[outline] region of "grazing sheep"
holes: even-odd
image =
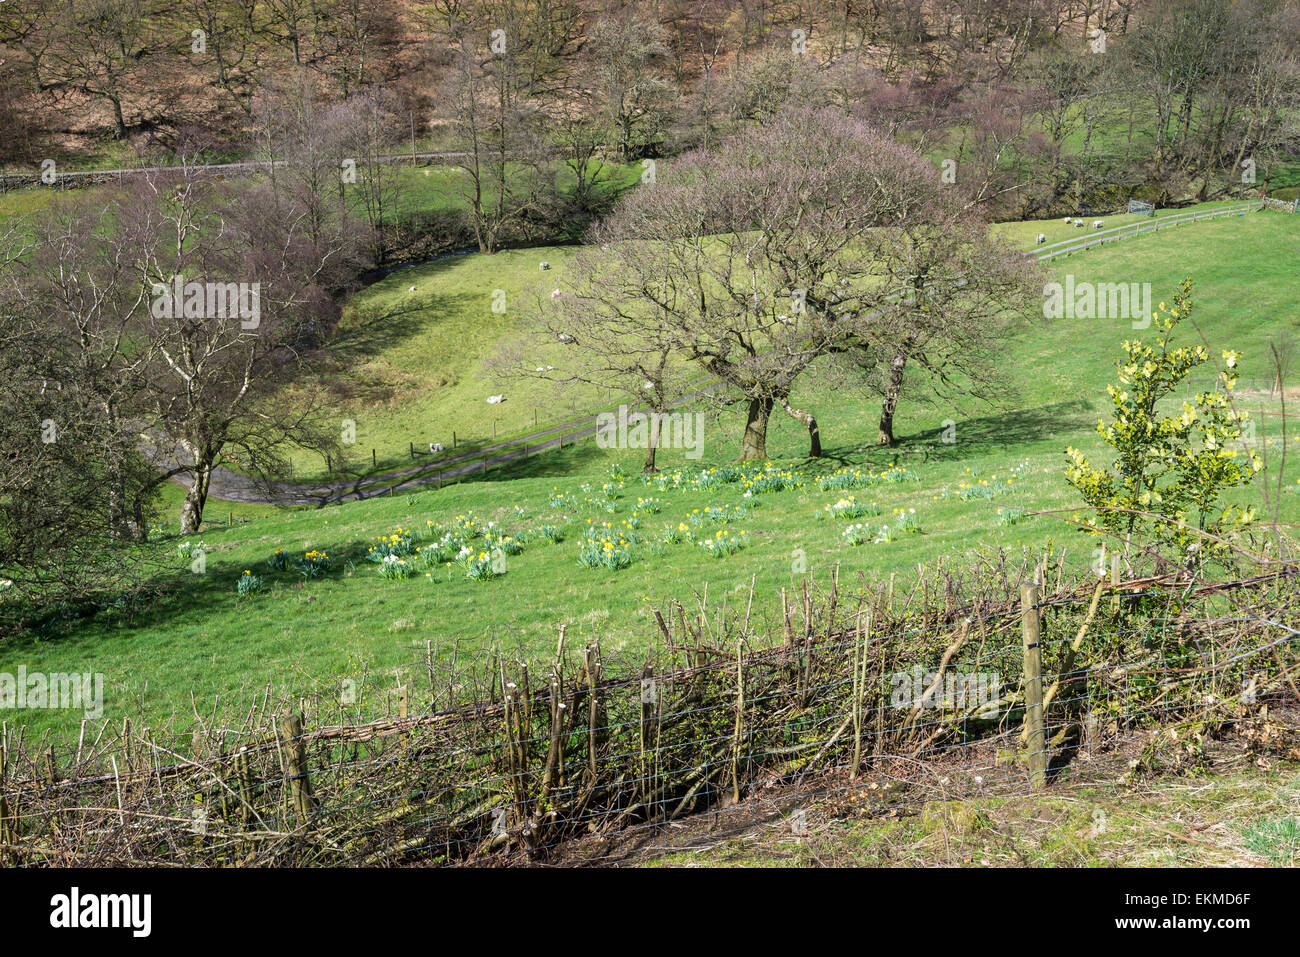
[[[500,404],[503,400],[503,395],[495,395],[493,396],[489,396],[486,400],[488,404]]]
[[[417,288],[413,285],[409,287],[408,291],[411,292],[415,292]]]
[[[573,337],[566,333],[560,332],[558,336],[559,341],[563,343],[571,343],[575,341]]]
[[[1068,225],[1072,223],[1071,217],[1067,216],[1065,216],[1063,222],[1067,225]]]
[[[439,453],[444,451],[444,446],[440,443],[430,443],[429,447],[430,453]]]
[[[1102,229],[1104,225],[1104,220],[1095,220],[1093,226],[1094,224],[1094,229]]]
[[[1073,225],[1077,228],[1084,228],[1084,223],[1082,219],[1077,218],[1073,220]]]
[[[1044,244],[1046,240],[1045,234],[1041,233],[1037,235],[1037,244]]]
[[[557,288],[550,293],[552,299],[557,298],[562,295],[561,291]]]
[[[539,269],[542,271],[548,270],[552,267],[548,261],[541,261],[539,264]]]

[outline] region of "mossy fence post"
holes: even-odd
[[[289,807],[295,819],[295,825],[303,825],[309,821],[315,809],[315,802],[307,769],[306,750],[303,737],[301,717],[295,713],[290,713],[282,717],[280,724],[281,745],[286,773],[286,785],[291,793]]]
[[[1022,623],[1025,718],[1028,735],[1028,755],[1031,783],[1040,788],[1046,785],[1047,755],[1044,724],[1040,642],[1039,589],[1035,584],[1025,583],[1021,585]]]

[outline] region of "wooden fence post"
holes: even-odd
[[[237,810],[237,817],[241,825],[246,827],[251,823],[253,816],[252,804],[253,794],[253,782],[247,746],[241,746],[234,759],[235,774],[239,799],[239,806]]]
[[[744,727],[745,692],[744,687],[744,642],[742,638],[737,645],[737,690],[736,713],[733,747],[732,776],[733,790],[733,801],[740,802],[741,792],[739,776],[740,770],[740,757]]]
[[[1026,725],[1028,730],[1029,764],[1031,781],[1036,788],[1045,786],[1048,760],[1043,717],[1039,609],[1039,588],[1035,585],[1026,583],[1021,585],[1021,603],[1022,633],[1024,656],[1024,696],[1026,712]]]
[[[291,798],[290,807],[300,823],[305,823],[316,809],[307,768],[306,751],[302,736],[302,725],[300,716],[294,712],[283,716],[280,723],[281,745],[284,756],[286,772],[286,785],[290,788]]]
[[[7,741],[0,741],[0,865],[6,866],[13,860],[7,846],[16,844],[17,840],[10,827],[8,803],[4,791],[7,775],[8,754]],[[7,728],[5,734],[7,738]]]
[[[1111,587],[1113,593],[1111,606],[1113,614],[1118,614],[1120,607],[1120,597],[1119,588],[1121,575],[1120,566],[1120,553],[1117,551],[1111,553],[1110,580]]]
[[[640,685],[639,749],[641,761],[641,787],[644,792],[643,800],[647,819],[651,819],[654,813],[652,808],[657,784],[655,771],[657,759],[657,730],[655,718],[659,691],[652,664],[648,660],[643,666]]]
[[[589,776],[588,787],[593,789],[599,776],[598,759],[605,730],[604,726],[605,722],[602,712],[599,687],[601,666],[598,643],[591,643],[584,650],[584,671],[588,692],[588,772]]]

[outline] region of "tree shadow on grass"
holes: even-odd
[[[467,294],[449,295],[425,294],[412,296],[398,303],[368,304],[355,307],[355,316],[327,342],[326,354],[333,372],[325,384],[337,399],[368,402],[387,401],[393,397],[401,383],[366,379],[353,374],[353,370],[388,349],[413,339],[458,310],[463,310],[472,297]]]
[[[71,614],[48,614],[34,621],[27,631],[27,636],[51,639],[62,637],[75,638],[78,624],[110,624],[118,632],[149,630],[174,622],[179,616],[191,615],[218,620],[227,620],[215,617],[255,605],[274,589],[292,592],[344,577],[350,569],[353,574],[378,573],[368,556],[373,540],[359,540],[329,550],[331,566],[313,579],[301,574],[297,561],[303,556],[300,551],[290,552],[290,565],[282,570],[271,570],[266,563],[276,549],[272,546],[263,558],[243,563],[222,559],[221,549],[210,549],[205,556],[206,570],[200,573],[192,572],[192,558],[177,557],[177,567],[160,569],[150,577],[144,592],[132,605],[129,612],[114,608],[112,603],[87,604]],[[237,594],[237,585],[245,569],[263,579],[265,591],[244,599]],[[386,531],[377,527],[377,535]],[[235,619],[227,619],[236,628]]]
[[[1085,399],[1072,399],[1031,409],[993,413],[975,418],[954,419],[954,429],[951,433],[942,426],[902,436],[890,447],[870,443],[826,448],[822,460],[809,459],[809,470],[815,473],[828,472],[851,465],[866,465],[872,468],[885,468],[892,464],[926,464],[959,461],[983,457],[993,453],[1013,452],[1017,447],[1058,437],[1063,440],[1095,426],[1096,413],[1092,403]]]

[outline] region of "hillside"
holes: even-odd
[[[366,677],[361,712],[378,710],[400,677],[496,649],[524,658],[553,653],[557,626],[565,623],[572,643],[599,639],[606,650],[634,653],[656,639],[651,609],[708,589],[711,602],[745,603],[753,587],[755,616],[775,615],[777,593],[804,575],[863,574],[905,587],[919,563],[953,568],[993,552],[1052,549],[1076,572],[1092,563],[1091,544],[1063,522],[1080,504],[1061,478],[1066,444],[1098,450],[1094,429],[1129,322],[1106,320],[1046,320],[1032,324],[1007,356],[1007,377],[1020,388],[1013,408],[954,408],[906,402],[900,407],[899,447],[885,451],[873,445],[877,403],[809,382],[797,400],[818,414],[827,453],[822,461],[803,460],[807,436],[793,419],[774,418],[768,445],[777,471],[790,473],[788,489],[763,493],[761,475],[759,494],[745,497],[746,478],[726,471],[739,446],[741,422],[732,412],[705,418],[704,458],[688,461],[680,451],[661,452],[662,478],[643,485],[638,452],[605,452],[588,443],[539,456],[466,484],[312,510],[239,509],[248,523],[223,529],[226,509],[214,503],[201,537],[207,548],[204,575],[194,575],[174,536],[159,543],[171,572],[158,578],[163,595],[131,615],[109,608],[85,622],[52,617],[27,638],[10,638],[0,648],[0,661],[45,670],[102,671],[106,676],[106,717],[159,722],[174,714],[184,725],[190,699],[235,707],[270,682],[281,692],[330,695],[342,679]],[[1292,284],[1295,264],[1277,252],[1298,242],[1300,217],[1258,213],[1160,231],[1051,263],[1057,277],[1151,282],[1155,299],[1169,297],[1186,274],[1196,281],[1197,323],[1213,353],[1229,347],[1243,352],[1240,402],[1261,420],[1256,437],[1275,481],[1283,445],[1291,451],[1282,483],[1295,487],[1297,437],[1275,428],[1266,343],[1299,320]],[[482,321],[493,288],[523,288],[543,256],[562,268],[562,250],[534,250],[445,260],[375,285],[358,302],[356,316],[402,297],[405,287],[418,286],[422,308],[378,345],[368,377],[391,391],[387,427],[437,435],[458,422],[484,429],[490,419],[476,357],[505,329]],[[517,539],[522,546],[499,577],[477,582],[439,559],[405,580],[385,580],[367,556],[379,537],[406,530],[420,548],[472,522]],[[606,522],[614,550],[627,538],[631,571],[579,565],[585,529]],[[844,528],[857,523],[894,526],[889,542],[849,545]],[[49,712],[32,715],[31,733],[75,734],[75,719]],[[748,533],[748,546],[725,557],[709,557],[700,541]],[[304,578],[293,562],[312,549],[327,553],[329,565],[318,578]],[[818,488],[817,479],[844,469],[865,473],[857,488]],[[512,426],[528,424],[528,402],[514,395],[500,407]],[[867,511],[860,518],[828,517],[824,510],[850,495]],[[264,590],[241,600],[235,587],[246,571],[264,580]],[[1300,519],[1300,499],[1283,495],[1281,521]],[[444,369],[432,368],[428,356],[461,355]],[[1034,235],[1038,223],[1004,227],[1011,235]],[[943,421],[955,421],[956,443],[942,442]],[[290,561],[282,571],[267,567],[279,548]],[[690,533],[668,542],[664,531],[684,524]],[[1260,502],[1254,489],[1241,500]]]

